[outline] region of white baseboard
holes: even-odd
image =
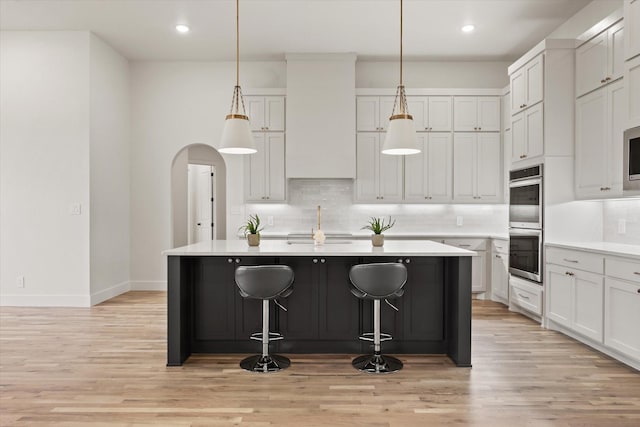
[[[167,291],[167,281],[129,281],[131,291]]]
[[[91,307],[91,299],[89,295],[12,295],[2,294],[0,297],[0,306],[11,306],[34,307]]]
[[[94,293],[92,293],[90,298],[92,306],[100,303],[129,291],[130,289],[130,283],[127,281],[113,286],[104,290]]]

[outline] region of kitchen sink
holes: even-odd
[[[300,244],[307,245],[313,245],[315,242],[311,239],[307,240],[289,240],[288,239],[287,244],[292,245],[296,245]],[[339,244],[351,244],[352,242],[353,241],[345,240],[325,240],[324,245]]]

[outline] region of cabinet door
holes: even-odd
[[[527,109],[525,113],[526,121],[526,149],[525,154],[527,159],[542,156],[544,152],[544,131],[543,108],[543,104],[539,104]]]
[[[512,151],[511,159],[514,164],[524,159],[526,155],[526,128],[525,113],[521,112],[512,117],[511,128],[511,133]]]
[[[606,77],[608,82],[616,80],[623,77],[624,71],[624,29],[623,22],[619,22],[610,28],[607,33],[608,56],[607,61],[609,69]]]
[[[285,339],[318,339],[318,296],[319,278],[322,273],[318,270],[324,267],[320,262],[320,257],[280,257],[280,264],[287,265],[293,269],[295,274],[295,280],[292,293],[286,300],[286,304],[282,304],[287,308],[286,313],[278,308],[279,328]]]
[[[626,127],[627,119],[627,92],[624,85],[628,83],[623,80],[619,80],[607,86],[608,95],[607,114],[608,114],[607,127],[609,133],[607,141],[608,148],[608,155],[606,159],[607,163],[606,169],[608,174],[607,185],[611,190],[607,191],[607,196],[612,197],[618,197],[622,195],[622,184],[623,144],[619,142],[623,140],[623,134]]]
[[[262,201],[266,200],[267,194],[266,177],[266,173],[268,152],[267,141],[265,137],[265,133],[253,133],[254,141],[257,151],[255,154],[245,156],[245,197],[247,201]]]
[[[640,325],[640,284],[628,282],[606,277],[605,280],[605,315],[604,323],[605,327],[604,338],[605,345],[633,358],[640,361],[640,333],[638,333],[638,325]]]
[[[429,131],[427,119],[428,115],[428,97],[408,97],[407,101],[407,105],[409,113],[413,118],[414,126],[416,132]]]
[[[361,201],[375,201],[379,197],[378,184],[377,166],[379,154],[378,146],[379,136],[377,133],[358,133],[356,142],[357,146],[356,179],[356,200]]]
[[[400,315],[404,318],[403,336],[404,340],[429,340],[438,341],[444,339],[444,282],[443,278],[444,274],[442,259],[425,257],[405,258],[404,262],[407,268],[407,282],[404,287],[405,293],[398,301],[402,304]]]
[[[503,300],[508,300],[508,257],[501,253],[494,253],[492,258],[491,273],[491,286],[492,294]]]
[[[625,0],[624,7],[624,21],[626,38],[625,36],[625,59],[628,60],[640,54],[640,0]]]
[[[359,96],[357,99],[357,107],[356,111],[357,115],[357,131],[379,131],[379,98],[371,96]]]
[[[449,96],[430,96],[428,99],[428,111],[427,109],[428,120],[427,125],[430,131],[439,132],[447,132],[452,130],[452,98]]]
[[[502,172],[501,151],[500,136],[498,133],[477,134],[477,158],[476,162],[477,174],[476,179],[477,185],[476,196],[480,201],[487,202],[492,202],[499,201],[501,197],[502,180],[501,182]]]
[[[379,170],[378,171],[379,181],[378,181],[381,200],[388,202],[393,201],[401,201],[403,196],[403,179],[404,175],[403,160],[403,156],[381,154],[378,147]]]
[[[575,284],[573,300],[574,305],[573,314],[573,330],[598,342],[602,342],[603,338],[603,275],[574,270]]]
[[[426,183],[425,181],[426,194],[431,202],[436,202],[445,203],[451,201],[452,193],[452,180],[453,174],[452,170],[453,164],[453,153],[452,142],[450,133],[430,133],[428,139],[428,143],[426,147],[426,164],[427,168],[425,173]],[[411,156],[407,156],[405,162],[409,161]]]
[[[455,201],[473,201],[476,193],[476,134],[466,134],[462,133],[460,134],[454,134],[454,150],[453,148],[454,165],[453,196]]]
[[[235,340],[234,322],[235,318],[235,297],[237,290],[234,279],[234,264],[228,262],[228,258],[220,257],[201,257],[196,261],[198,264],[194,271],[193,303],[193,337],[194,341],[215,340]]]
[[[627,95],[628,121],[630,126],[640,126],[640,56],[639,56],[626,63],[626,68],[624,82],[627,88]]]
[[[472,97],[456,96],[454,99],[454,131],[461,132],[476,131],[478,126],[477,120],[478,118],[477,107],[477,97]]]
[[[476,251],[478,255],[472,258],[472,292],[475,293],[486,292],[486,251]]]
[[[606,185],[607,179],[606,161],[608,154],[608,134],[606,130],[607,120],[607,88],[603,88],[576,99],[576,193],[578,197],[600,197]]]
[[[283,201],[286,199],[285,194],[286,183],[285,174],[285,148],[284,133],[266,133],[268,151],[267,166],[268,173],[266,175],[268,190],[267,196],[269,201]]]
[[[527,100],[526,93],[527,86],[525,68],[523,67],[510,76],[511,110],[512,114],[516,114],[524,108]]]
[[[379,126],[381,131],[386,131],[389,123],[389,119],[392,114],[395,101],[395,97],[387,96],[380,96],[379,99]]]
[[[265,100],[265,130],[272,131],[285,131],[285,98],[281,96],[269,96],[264,98]]]
[[[500,98],[493,96],[491,97],[478,97],[477,105],[478,107],[478,115],[477,122],[478,130],[485,131],[491,131],[500,132],[500,121],[501,117],[500,110]]]
[[[599,87],[603,84],[608,72],[607,61],[607,32],[606,30],[577,48],[575,52],[576,60],[576,96],[578,97]]]
[[[263,131],[266,125],[265,122],[265,98],[261,96],[246,96],[243,97],[246,110],[248,117],[249,117],[251,129],[254,131]]]
[[[417,154],[406,156],[405,161],[405,189],[404,200],[411,201],[424,202],[429,200],[428,190],[427,192],[428,180],[427,175],[429,172],[427,167],[429,158],[428,145],[429,134],[423,133],[417,135],[417,144],[421,152]]]
[[[526,90],[525,107],[529,107],[543,100],[544,91],[543,80],[544,76],[543,65],[544,57],[542,53],[525,65],[526,81]]]
[[[561,325],[572,328],[572,314],[573,294],[574,278],[567,274],[567,268],[551,264],[546,264],[546,295],[547,317]]]
[[[356,340],[359,333],[359,328],[361,321],[360,300],[350,293],[351,285],[349,279],[349,269],[358,262],[358,258],[325,257],[326,263],[320,265],[323,270],[319,290],[319,333],[318,338],[322,340]]]

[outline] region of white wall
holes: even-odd
[[[640,198],[636,198],[625,200],[612,200],[603,202],[604,220],[604,241],[629,244],[640,245]],[[621,219],[625,224],[625,232],[620,234],[618,226]]]
[[[507,72],[507,68],[511,62],[419,62],[403,61],[403,82],[409,94],[412,88],[502,88],[510,84]],[[356,61],[356,88],[395,88],[399,83],[399,62],[368,62]]]
[[[0,304],[8,305],[89,305],[89,241],[90,237],[89,156],[89,90],[89,33],[61,31],[51,32],[23,32],[1,31],[0,36],[0,154]],[[69,214],[69,203],[81,203],[82,215]],[[16,278],[19,274],[25,276],[25,288],[16,288]]]
[[[548,38],[565,39],[575,38],[589,29],[603,19],[615,11],[623,8],[623,0],[594,0],[562,24],[546,37]]]
[[[98,303],[128,290],[129,284],[129,246],[130,122],[129,61],[92,33],[90,37],[90,170],[90,288],[92,305]]]

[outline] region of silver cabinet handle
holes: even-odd
[[[468,244],[460,244],[457,246],[462,247],[470,247],[470,245]]]
[[[519,293],[517,295],[522,298],[527,300],[531,299],[527,296],[523,295]]]
[[[575,263],[579,263],[579,261],[577,260],[575,260],[563,258],[564,261],[567,262]]]

